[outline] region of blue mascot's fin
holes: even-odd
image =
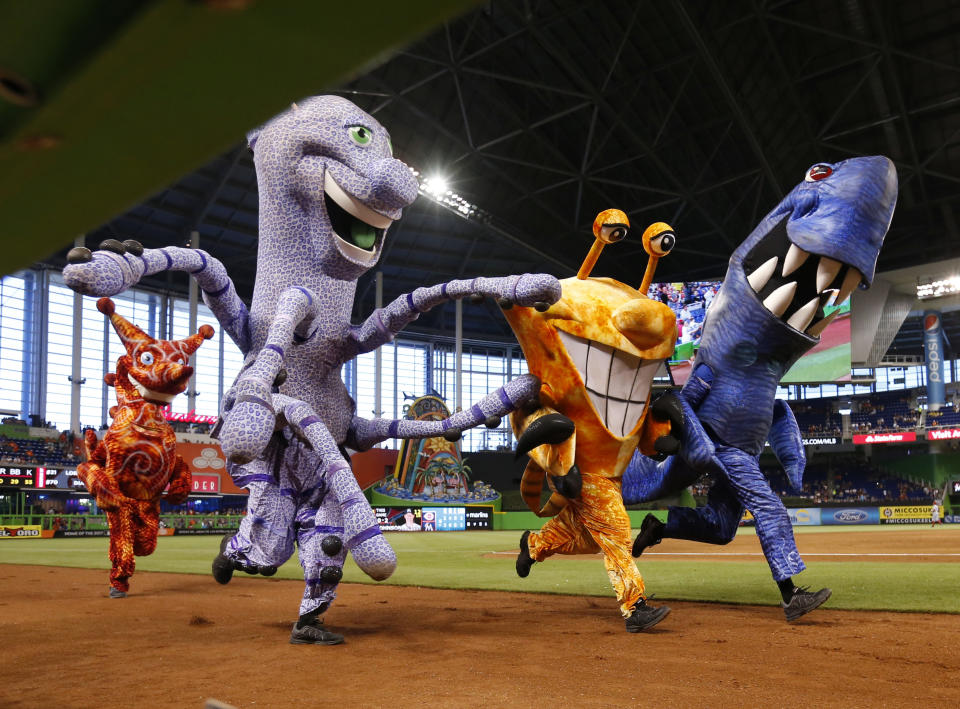
[[[704,363],[700,363],[695,366],[682,390],[683,396],[692,409],[696,410],[709,393],[714,377],[712,369]]]
[[[806,461],[802,438],[796,419],[790,407],[785,401],[779,399],[774,402],[774,410],[772,424],[768,435],[768,439],[775,455],[783,467],[792,486],[796,492],[800,492],[802,488],[802,480]]]

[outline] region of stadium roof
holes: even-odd
[[[960,193],[960,5],[944,0],[867,2],[863,0],[732,0],[724,3],[547,0],[519,2],[499,0],[451,21],[335,90],[375,115],[390,130],[397,155],[426,176],[443,176],[451,190],[483,211],[484,219],[469,219],[423,195],[390,232],[381,263],[385,298],[451,277],[545,270],[562,277],[574,274],[590,243],[590,224],[598,211],[612,206],[626,210],[635,228],[627,242],[607,248],[593,272],[633,283],[640,282],[646,259],[638,237],[647,223],[664,220],[676,227],[679,246],[659,266],[659,280],[721,278],[731,251],[813,163],[881,153],[895,160],[900,178],[900,201],[880,259],[879,272],[960,256],[957,222]],[[252,162],[239,137],[233,148],[87,234],[89,246],[109,237],[138,239],[149,247],[185,242],[192,230],[199,230],[201,246],[223,259],[243,294],[250,294],[256,264],[257,194]],[[510,339],[510,332],[495,306],[465,306],[467,337]],[[411,329],[452,334],[452,308],[422,317]],[[368,273],[358,287],[357,317],[373,310],[373,275]],[[960,318],[945,317],[948,338],[960,344]],[[911,352],[918,341],[909,333],[892,348]],[[65,249],[47,262],[62,265]]]

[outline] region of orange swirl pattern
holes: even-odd
[[[128,352],[118,359],[115,373],[104,375],[105,384],[115,387],[117,403],[110,411],[113,421],[102,441],[91,428],[83,432],[87,461],[78,466],[78,475],[108,518],[110,530],[111,587],[125,594],[129,589],[129,579],[135,568],[135,556],[150,555],[156,548],[159,525],[159,501],[163,499],[172,504],[182,504],[191,490],[191,472],[176,451],[176,435],[164,418],[163,410],[176,395],[184,391],[194,370],[186,363],[203,341],[214,336],[213,328],[205,324],[196,335],[177,341],[156,340],[117,314],[110,298],[101,298],[96,305],[108,317]]]

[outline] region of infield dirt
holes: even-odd
[[[334,647],[287,644],[301,582],[236,577],[229,586],[219,587],[207,576],[138,572],[134,592],[124,600],[108,600],[105,571],[0,564],[0,615],[4,652],[0,706],[21,709],[36,707],[200,707],[209,696],[239,707],[320,707],[441,706],[445,707],[774,706],[902,706],[910,703],[952,706],[960,704],[960,615],[818,610],[796,624],[786,624],[779,608],[672,602],[673,613],[650,633],[627,634],[609,599],[345,584],[326,624],[347,636],[346,644]]]

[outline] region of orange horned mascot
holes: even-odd
[[[518,438],[517,457],[529,451],[530,459],[520,484],[525,503],[541,517],[553,517],[537,532],[522,534],[516,572],[526,578],[533,563],[555,554],[589,554],[601,552],[629,632],[650,628],[669,614],[669,608],[647,605],[642,578],[631,555],[630,521],[621,498],[621,479],[635,449],[653,457],[677,450],[683,417],[677,403],[665,396],[650,407],[651,384],[657,370],[675,348],[677,319],[669,307],[646,296],[658,258],[670,252],[677,238],[666,223],[652,224],[643,235],[643,245],[650,258],[640,290],[612,279],[588,277],[603,247],[624,239],[630,223],[620,210],[607,210],[599,214],[592,228],[596,239],[576,278],[562,279],[562,299],[540,312],[528,307],[513,307],[504,313],[520,343],[532,374],[541,379],[540,408],[512,413],[512,426]],[[544,477],[553,495],[539,510]]]
[[[105,374],[104,381],[116,389],[117,404],[110,411],[113,422],[101,442],[91,428],[85,431],[86,462],[78,465],[78,475],[107,515],[110,529],[110,598],[125,598],[135,566],[134,556],[150,555],[156,548],[159,524],[159,500],[169,483],[165,499],[172,504],[179,504],[186,500],[191,488],[191,475],[182,458],[176,454],[176,438],[162,411],[176,395],[184,391],[194,369],[186,363],[204,340],[212,338],[215,330],[204,324],[197,333],[183,340],[163,341],[154,339],[116,313],[112,299],[102,297],[97,303],[97,309],[109,317],[127,352],[117,360],[116,373]]]

